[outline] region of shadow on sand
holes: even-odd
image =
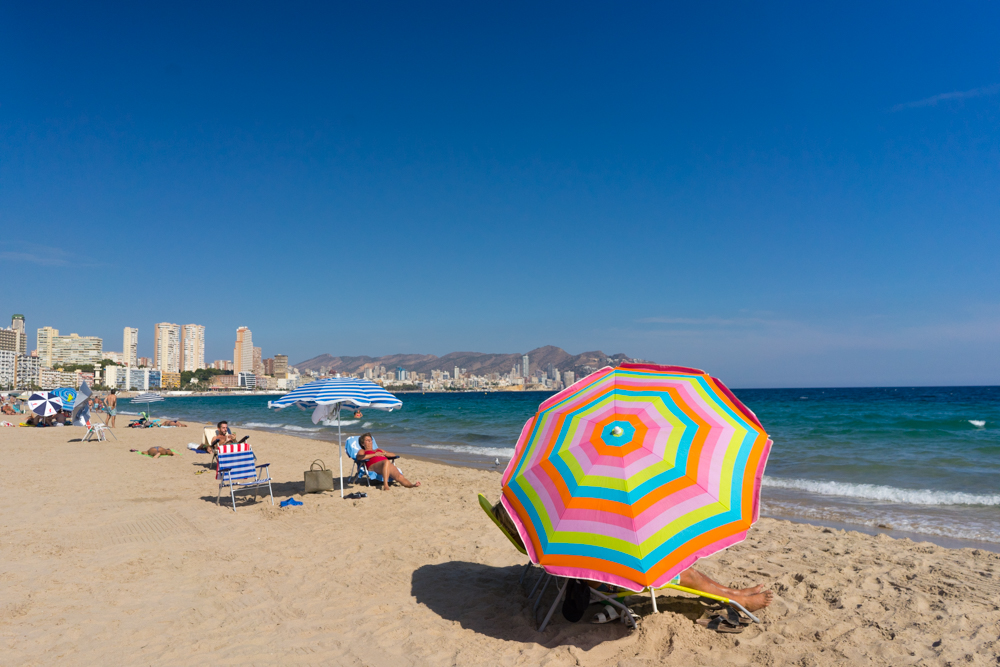
[[[550,585],[536,611],[526,594],[539,575],[535,567],[527,575],[523,586],[518,583],[524,566],[495,567],[471,562],[453,561],[444,563],[423,566],[414,571],[411,581],[411,593],[419,604],[423,604],[446,620],[457,622],[464,628],[499,639],[536,643],[550,647],[568,644],[587,650],[603,642],[617,640],[627,636],[629,631],[619,621],[598,626],[589,622],[595,613],[601,609],[600,605],[591,605],[581,622],[569,623],[557,608],[545,633],[539,633],[536,628],[556,597],[555,584]],[[658,605],[661,612],[681,614],[693,621],[701,616],[706,608],[700,601],[688,598],[659,596]],[[642,617],[653,612],[650,599],[629,598],[629,606]]]

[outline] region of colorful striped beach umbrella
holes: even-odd
[[[600,581],[636,591],[661,587],[696,561],[742,540],[759,515],[760,485],[771,442],[757,418],[720,381],[696,369],[645,364],[626,364],[602,369],[546,400],[524,427],[502,481],[502,501],[518,529],[532,561],[554,575]]]

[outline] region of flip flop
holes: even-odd
[[[695,622],[701,626],[718,633],[731,634],[743,633],[744,627],[738,623],[735,625],[730,624],[724,616],[718,615],[711,618],[700,618]]]
[[[603,624],[617,620],[620,616],[618,609],[613,605],[609,603],[605,603],[603,611],[596,612],[592,618],[591,623],[596,624]]]

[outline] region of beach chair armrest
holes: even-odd
[[[267,463],[262,463],[264,464],[260,464],[256,465],[256,468],[264,468],[269,466],[271,464]]]
[[[218,468],[217,472],[228,472],[232,470],[232,468]]]

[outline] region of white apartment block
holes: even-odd
[[[172,323],[156,323],[154,327],[154,368],[161,371],[180,372],[181,355],[180,336],[180,326]]]
[[[138,366],[137,360],[138,328],[124,327],[123,343],[122,362],[128,366]]]
[[[201,325],[190,324],[181,326],[181,358],[180,371],[194,371],[205,368],[205,327]]]

